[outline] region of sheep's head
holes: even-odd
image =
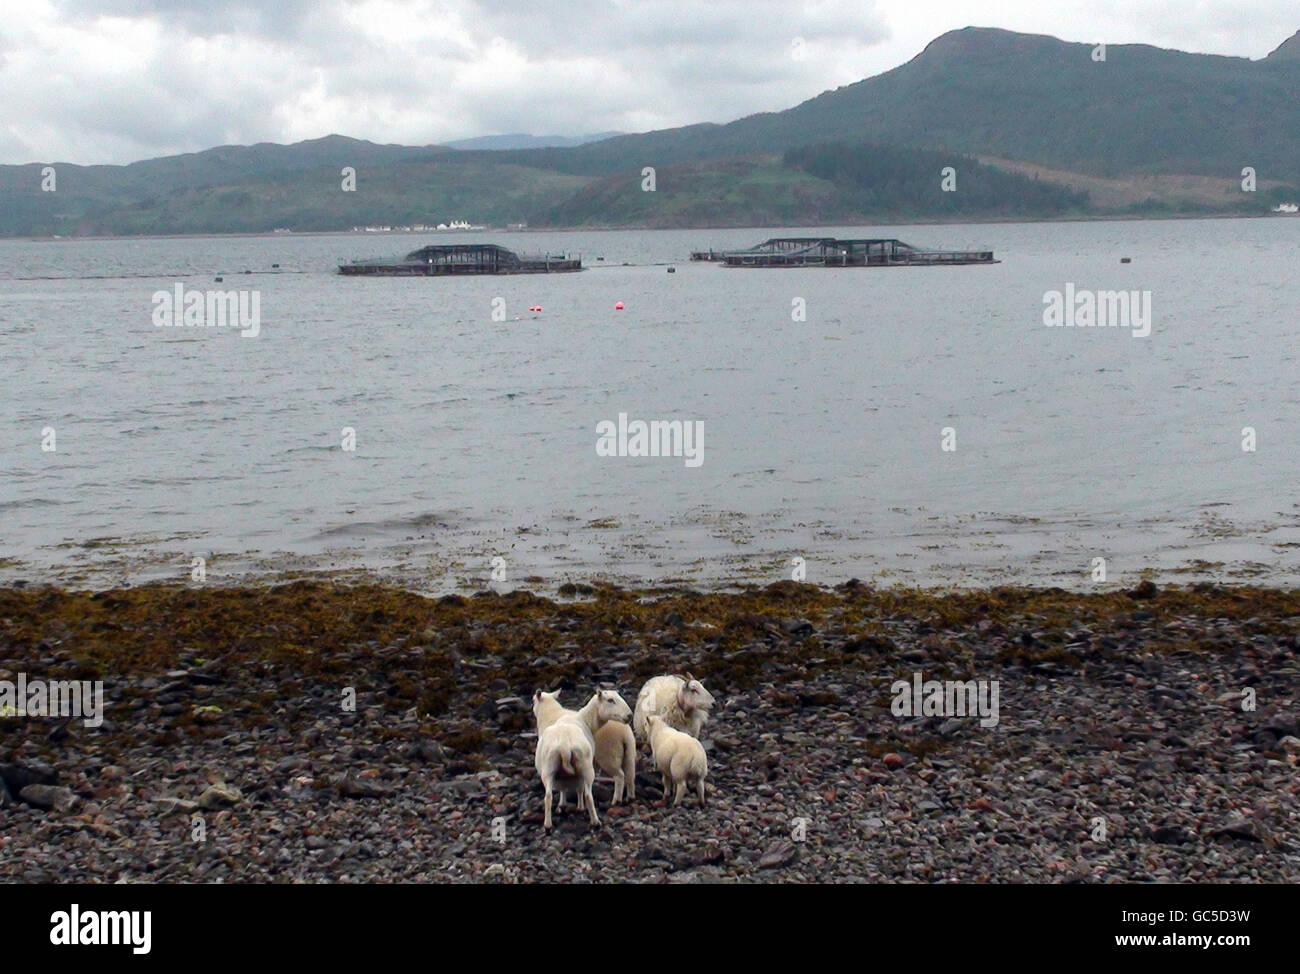
[[[559,691],[550,692],[546,692],[539,689],[534,692],[532,708],[535,718],[540,718],[541,712],[551,707],[561,707],[558,701]]]
[[[601,688],[596,693],[598,718],[602,722],[614,721],[625,722],[631,719],[632,710],[618,692],[614,690]]]
[[[698,710],[708,713],[714,704],[714,697],[688,672],[683,678],[684,682],[679,688],[677,697],[679,709],[685,714]]]

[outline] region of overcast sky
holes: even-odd
[[[703,121],[725,122],[752,112],[784,109],[820,92],[898,66],[946,30],[975,25],[1049,34],[1073,41],[1146,44],[1253,58],[1262,57],[1300,28],[1297,0],[1252,0],[1247,4],[1193,0],[839,0],[803,3],[793,0],[167,0],[7,0],[0,24],[0,162],[121,163],[230,143],[289,142],[337,133],[376,141],[421,144],[507,132],[567,135],[610,130],[639,131]]]

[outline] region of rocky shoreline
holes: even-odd
[[[552,599],[524,592],[430,598],[393,586],[301,582],[236,589],[149,586],[92,593],[40,587],[0,588],[0,680],[103,680],[105,723],[0,713],[0,882],[730,882],[1300,882],[1300,591],[1205,585],[1082,595],[1061,590],[995,589],[949,593],[873,588],[851,581],[832,590],[788,582],[727,594],[565,585]],[[635,802],[609,810],[610,783],[598,781],[599,830],[569,808],[544,835],[528,702],[534,688],[559,689],[573,707],[599,683],[616,685],[630,702],[646,677],[690,669],[722,704],[703,734],[710,762],[709,806],[662,807],[658,778],[641,758]],[[967,715],[896,716],[890,686],[915,678],[977,682],[999,688],[997,725]]]

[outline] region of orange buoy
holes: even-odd
[[[620,301],[615,303],[615,310],[624,310],[624,303]]]

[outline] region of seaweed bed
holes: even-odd
[[[42,587],[0,589],[0,679],[103,680],[107,719],[96,729],[76,719],[0,717],[0,881],[1084,881],[1300,881],[1298,591],[1206,585],[1085,594],[1028,588],[948,592],[870,588],[853,580],[832,590],[788,581],[730,594],[565,585],[554,600],[523,591],[431,598],[393,586],[300,582],[249,588],[146,587],[89,593]],[[709,805],[665,808],[646,756],[640,757],[636,800],[609,810],[609,783],[596,786],[602,825],[594,830],[570,807],[544,835],[528,702],[534,688],[564,688],[564,703],[577,707],[599,682],[617,686],[630,703],[646,677],[690,670],[720,701],[704,735],[710,759]],[[998,681],[999,723],[984,728],[976,717],[895,717],[889,687],[922,671],[925,679]]]

